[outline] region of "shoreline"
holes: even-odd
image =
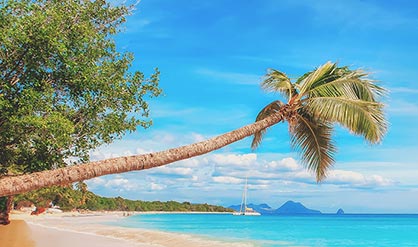
[[[126,212],[116,212],[95,212],[83,213],[69,212],[32,216],[28,214],[15,212],[11,215],[11,219],[16,222],[20,220],[26,222],[30,237],[36,245],[14,245],[21,247],[53,247],[57,246],[68,247],[77,247],[81,246],[98,247],[128,247],[132,246],[149,247],[166,247],[170,246],[199,247],[247,247],[254,246],[253,244],[241,242],[230,242],[226,240],[207,238],[190,234],[176,233],[157,230],[153,230],[115,226],[107,223],[116,222],[126,217]],[[130,215],[153,214],[213,214],[219,214],[212,212],[136,212]]]

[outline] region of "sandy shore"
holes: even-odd
[[[84,246],[91,247],[177,247],[242,247],[253,246],[252,244],[246,243],[233,243],[201,238],[196,236],[185,234],[164,232],[152,230],[127,228],[102,224],[123,219],[123,213],[81,214],[74,213],[48,214],[37,216],[31,216],[27,214],[12,214],[12,215],[13,223],[8,226],[1,226],[0,231],[0,243],[8,243],[4,246],[17,247],[80,247]]]
[[[13,220],[10,224],[6,226],[0,225],[0,245],[2,246],[15,247],[36,247],[35,243],[31,237],[30,230],[30,229],[26,223],[22,220]]]

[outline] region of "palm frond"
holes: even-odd
[[[302,75],[303,79],[300,79],[296,82],[299,84],[300,88],[299,94],[299,98],[301,98],[312,88],[324,82],[324,79],[328,78],[331,74],[332,75],[337,67],[336,63],[327,62],[313,71],[308,73],[303,76]]]
[[[308,90],[303,93],[309,97],[339,97],[341,96],[353,99],[358,99],[366,101],[376,102],[377,98],[385,94],[386,92],[385,90],[377,85],[371,80],[367,78],[368,74],[361,70],[356,70],[352,71],[345,67],[340,68],[335,68],[332,72],[325,76]]]
[[[331,123],[326,122],[315,119],[301,108],[296,116],[297,121],[290,131],[291,135],[291,146],[299,150],[300,149],[302,162],[306,165],[307,168],[315,173],[318,182],[325,178],[328,170],[335,162],[333,157],[336,152],[336,148],[331,138],[333,128]]]
[[[380,142],[387,130],[387,123],[383,111],[384,104],[380,103],[342,97],[313,97],[306,100],[305,109],[309,111],[311,115],[324,121],[335,122],[340,124],[352,132],[358,135],[362,135],[365,139],[371,143],[376,143]]]
[[[295,84],[300,85],[302,85],[304,81],[306,78],[307,77],[314,72],[312,71],[308,71],[310,72],[307,72],[303,75],[299,77],[295,83]]]
[[[280,110],[280,108],[285,104],[280,101],[276,100],[278,101],[274,101],[263,108],[259,113],[256,118],[256,121],[259,121],[275,113]],[[257,148],[261,142],[264,135],[267,129],[264,129],[260,131],[255,133],[253,139],[251,146],[251,147],[253,150]]]
[[[265,91],[272,92],[278,92],[282,94],[286,99],[290,99],[296,92],[296,91],[293,85],[288,77],[283,73],[277,70],[273,69],[269,69],[268,73],[266,74],[265,79],[261,82],[261,86]]]

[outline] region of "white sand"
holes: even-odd
[[[12,215],[12,219],[22,219],[27,222],[30,229],[32,239],[37,247],[130,247],[210,247],[246,247],[255,245],[248,243],[237,243],[225,242],[197,237],[193,235],[184,234],[142,229],[120,227],[100,224],[106,222],[110,222],[119,220],[123,218],[123,213],[105,213],[88,215],[75,213],[66,213],[50,215],[31,216],[27,214],[15,214]]]

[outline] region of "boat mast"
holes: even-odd
[[[245,185],[244,190],[244,200],[243,198],[244,202],[244,214],[247,210],[247,205],[246,207],[247,203],[247,185],[248,187],[247,182],[248,178],[246,177]]]
[[[242,199],[240,207],[240,214],[245,212],[246,208],[245,210],[246,205],[245,207],[246,201],[246,191],[245,193],[246,189],[244,185],[244,190],[242,195]]]

